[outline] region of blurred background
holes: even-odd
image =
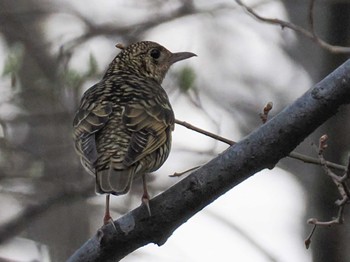
[[[162,85],[167,90],[177,118],[212,132],[237,141],[261,125],[259,114],[267,102],[273,101],[272,117],[346,60],[349,55],[335,54],[324,50],[316,43],[293,31],[257,21],[233,0],[75,0],[0,0],[0,261],[47,262],[65,261],[70,255],[95,233],[102,224],[104,197],[94,194],[94,179],[83,170],[74,151],[72,139],[72,120],[83,92],[101,79],[105,69],[119,51],[114,47],[116,43],[128,44],[140,40],[156,41],[172,51],[191,51],[199,56],[174,65]],[[327,221],[338,214],[334,203],[339,197],[335,186],[319,167],[285,158],[274,170],[264,170],[231,190],[192,218],[177,230],[161,248],[151,244],[127,256],[123,261],[301,261],[350,261],[349,250],[346,246],[350,239],[349,225],[318,228],[314,236],[309,251],[304,248],[304,240],[312,229],[305,221],[312,216]],[[226,145],[176,125],[171,155],[163,167],[147,178],[151,196],[155,196],[181,179],[169,175],[203,164],[227,148]],[[317,0],[314,9],[315,30],[321,38],[334,45],[350,45],[350,2],[346,0]],[[330,138],[325,158],[345,165],[350,143],[349,128],[349,108],[344,108],[295,150],[311,156],[317,155],[312,143],[317,143],[319,136],[326,132]],[[245,0],[246,4],[265,17],[284,19],[309,29],[307,0]],[[140,183],[136,180],[129,195],[111,198],[112,215],[115,219],[139,205],[142,192]],[[346,211],[345,220],[350,216]]]

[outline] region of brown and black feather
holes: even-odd
[[[86,91],[82,99],[74,120],[74,138],[76,150],[80,156],[82,164],[88,172],[96,177],[96,192],[101,193],[108,193],[117,195],[127,193],[133,180],[143,174],[157,170],[162,165],[169,155],[171,143],[171,133],[174,128],[174,114],[167,95],[161,85],[162,80],[171,64],[177,61],[191,57],[193,53],[174,53],[178,54],[188,54],[181,58],[174,58],[174,54],[158,44],[151,42],[139,42],[128,47],[120,52],[110,65],[102,80]]]

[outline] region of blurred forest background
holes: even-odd
[[[0,146],[0,261],[64,261],[80,246],[95,233],[102,223],[104,197],[94,195],[94,179],[83,170],[74,151],[72,140],[72,120],[83,92],[100,79],[109,63],[119,51],[115,47],[116,43],[128,44],[140,40],[150,40],[158,42],[172,51],[192,51],[199,57],[175,65],[168,74],[163,84],[169,95],[177,118],[237,141],[262,124],[258,115],[267,102],[272,101],[274,105],[271,116],[277,113],[347,59],[349,54],[336,54],[324,49],[317,43],[296,32],[256,20],[233,0],[102,0],[57,1],[41,0],[0,0]],[[334,203],[338,196],[337,189],[319,167],[286,158],[276,169],[261,172],[223,196],[186,223],[162,247],[148,246],[128,256],[123,261],[269,261],[303,261],[332,262],[350,261],[350,249],[346,248],[350,238],[349,215],[346,211],[344,225],[317,229],[309,250],[304,249],[303,242],[312,227],[305,222],[310,216],[329,221],[338,212]],[[177,125],[174,134],[173,150],[166,164],[148,178],[151,196],[163,191],[181,178],[170,178],[169,175],[204,163],[225,149],[225,145]],[[350,2],[346,0],[317,0],[314,9],[314,26],[319,37],[334,45],[350,45]],[[317,143],[320,134],[327,133],[330,138],[326,154],[327,160],[346,165],[350,141],[349,108],[345,108],[303,143],[296,151],[316,157],[315,149],[309,143]],[[283,19],[310,30],[308,7],[310,3],[306,0],[245,0],[246,4],[265,17]],[[117,218],[140,204],[141,186],[137,181],[128,196],[112,197],[113,218]]]

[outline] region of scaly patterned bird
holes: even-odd
[[[145,41],[132,44],[126,48],[119,46],[122,50],[110,64],[101,81],[87,90],[84,94],[74,120],[74,134],[75,148],[81,159],[82,164],[86,170],[96,178],[96,192],[100,194],[106,194],[106,207],[104,219],[104,225],[112,221],[109,211],[109,194],[117,195],[126,194],[129,190],[134,179],[139,177],[143,179],[143,191],[142,201],[147,207],[150,215],[149,200],[145,178],[145,174],[157,170],[165,161],[169,155],[171,144],[171,133],[174,128],[174,114],[167,95],[161,84],[170,66],[177,62],[197,55],[190,52],[183,52],[173,53],[155,42]]]

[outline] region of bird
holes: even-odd
[[[110,215],[109,208],[110,195],[120,195],[128,193],[134,179],[141,177],[143,181],[143,194],[141,200],[146,206],[150,217],[149,197],[145,176],[161,167],[168,157],[171,147],[172,133],[175,123],[174,113],[167,94],[161,85],[163,80],[171,65],[179,61],[190,58],[197,55],[191,52],[171,52],[160,44],[150,41],[140,41],[125,47],[119,44],[115,45],[121,50],[111,62],[101,80],[87,90],[83,95],[73,121],[73,136],[75,148],[83,166],[87,172],[95,177],[95,188],[97,194],[106,194],[105,212],[103,220],[104,225],[113,221]]]

